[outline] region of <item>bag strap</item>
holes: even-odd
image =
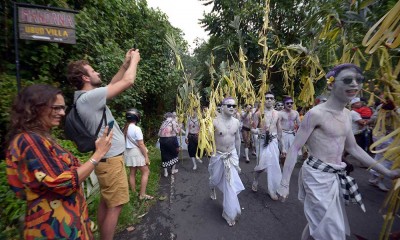
[[[104,124],[106,127],[107,123],[106,110],[106,105],[103,110],[103,114],[99,124],[95,133],[95,136],[97,136],[100,130],[102,125],[102,121],[104,120]],[[78,118],[83,122],[79,115],[79,113],[76,106],[77,104],[78,99],[84,94],[86,93],[84,92],[85,93],[81,93],[77,98],[73,105],[74,108],[77,113]]]

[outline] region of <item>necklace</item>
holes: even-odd
[[[192,128],[196,128],[196,125],[198,125],[198,121],[197,118],[191,118],[190,120],[192,124],[191,125]]]
[[[229,121],[229,125],[227,122],[225,125],[228,130],[230,130],[232,126],[232,121]]]
[[[342,111],[340,112],[328,111],[332,116],[333,118],[342,123],[346,122],[345,121],[345,119],[343,119],[344,112]],[[337,117],[335,116],[339,116],[339,118]],[[342,117],[342,121],[341,119]]]
[[[267,120],[268,117],[270,117],[270,121],[267,128],[267,125],[266,127],[265,125],[266,129],[264,130],[269,131],[270,128],[273,120],[274,118],[274,112],[273,110],[269,112],[271,112],[271,115],[266,114],[270,111],[264,111],[265,120]]]

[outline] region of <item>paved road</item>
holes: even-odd
[[[291,194],[285,203],[271,200],[266,194],[266,174],[261,175],[259,182],[259,189],[257,193],[251,192],[252,172],[255,165],[255,157],[251,157],[251,161],[248,165],[241,159],[240,166],[242,170],[240,176],[246,189],[239,194],[239,199],[242,209],[242,214],[235,227],[229,227],[222,217],[222,194],[217,189],[217,200],[213,201],[209,198],[208,175],[208,160],[204,158],[204,164],[198,164],[198,170],[192,171],[192,162],[188,159],[187,152],[183,153],[183,160],[178,164],[179,171],[176,175],[168,178],[161,176],[159,195],[168,197],[165,201],[158,201],[134,231],[129,233],[125,231],[118,234],[115,239],[150,239],[207,240],[211,239],[216,240],[232,239],[245,240],[250,239],[292,240],[299,239],[306,223],[302,204],[297,198],[297,179],[300,165],[296,165],[290,184]],[[352,236],[347,239],[356,239],[355,234],[362,236],[367,239],[378,239],[383,220],[378,212],[386,194],[377,188],[369,185],[367,181],[369,175],[364,168],[357,167],[351,175],[356,178],[368,212],[364,213],[357,205],[351,205],[346,208],[350,224]],[[400,231],[400,221],[396,221],[394,230]]]

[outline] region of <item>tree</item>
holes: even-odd
[[[66,98],[67,104],[71,103],[74,88],[66,81],[65,70],[68,62],[79,59],[86,59],[101,73],[103,81],[108,82],[117,71],[123,60],[124,55],[127,50],[135,45],[139,48],[142,56],[135,85],[130,89],[110,103],[115,114],[122,125],[124,120],[123,114],[128,107],[135,107],[144,111],[143,118],[144,130],[147,138],[153,136],[162,118],[162,114],[167,110],[173,109],[177,86],[181,80],[172,63],[173,54],[164,40],[166,32],[173,34],[183,49],[187,49],[187,44],[183,38],[181,30],[172,27],[168,21],[166,15],[158,10],[150,9],[145,0],[132,1],[126,0],[101,1],[57,0],[47,1],[29,0],[23,2],[33,4],[78,10],[80,12],[75,16],[76,24],[77,45],[72,45],[26,40],[18,40],[22,82],[23,86],[34,83],[46,83],[61,87]],[[11,1],[2,1],[0,8],[1,13],[0,24],[4,30],[1,35],[0,66],[1,84],[5,87],[5,81],[15,82],[15,57],[12,21],[13,7]],[[0,137],[3,144],[7,127],[8,105],[0,118]],[[1,89],[7,93],[0,96],[2,103],[9,102],[16,94],[16,88]]]

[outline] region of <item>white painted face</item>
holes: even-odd
[[[265,107],[268,108],[272,108],[275,104],[275,100],[274,95],[270,94],[266,94],[265,99]]]
[[[222,113],[227,115],[229,116],[233,116],[236,112],[236,106],[237,108],[236,101],[233,99],[228,99],[224,101],[221,107],[221,109]]]
[[[292,99],[288,99],[286,102],[285,100],[284,107],[286,110],[292,110],[293,106],[294,103]]]
[[[342,102],[348,103],[350,101],[355,97],[356,97],[358,93],[361,89],[363,84],[362,83],[364,79],[364,77],[360,74],[353,68],[349,68],[341,71],[336,77],[331,90],[331,95],[333,96]]]
[[[277,109],[275,110],[281,111],[284,107],[283,103],[281,102],[277,102],[275,108]]]

